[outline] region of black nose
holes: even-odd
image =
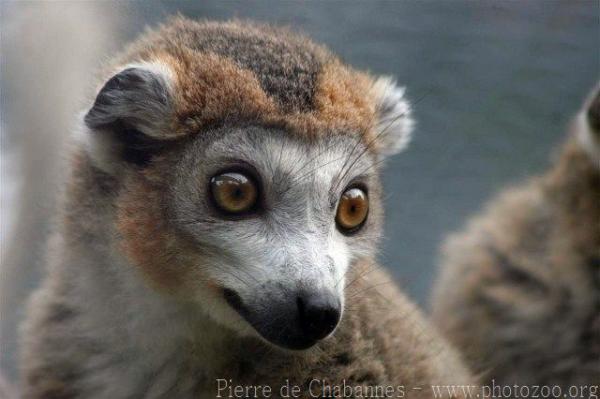
[[[335,329],[340,319],[341,311],[341,305],[337,297],[329,293],[303,293],[297,297],[297,303],[300,325],[306,339],[316,341],[324,338],[328,335]]]

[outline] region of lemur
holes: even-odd
[[[570,134],[558,158],[547,172],[517,187],[509,189],[488,205],[485,211],[470,222],[464,231],[453,235],[447,240],[442,255],[441,275],[434,290],[433,307],[434,320],[443,331],[463,352],[473,371],[482,375],[485,381],[501,384],[546,385],[551,386],[592,385],[597,392],[600,375],[600,87],[597,87],[573,122]]]
[[[456,384],[473,382],[457,354],[430,326],[374,260],[383,218],[379,173],[384,159],[406,147],[414,124],[402,89],[387,77],[376,78],[345,65],[325,48],[290,30],[245,22],[199,22],[177,17],[137,39],[101,73],[98,90],[83,118],[56,229],[49,243],[47,276],[30,301],[22,336],[23,393],[26,398],[165,398],[216,397],[221,381],[237,386],[270,385],[277,397],[277,387],[292,383],[302,388],[300,397],[312,397],[311,381],[362,386],[405,386],[407,397],[432,397],[431,384]]]

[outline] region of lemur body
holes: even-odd
[[[72,157],[72,170],[55,235],[50,242],[48,276],[32,298],[23,336],[23,391],[26,398],[215,397],[218,379],[232,380],[233,384],[280,386],[289,382],[303,387],[302,397],[311,397],[307,386],[312,378],[351,385],[406,386],[407,397],[432,397],[429,384],[471,384],[470,377],[453,350],[425,322],[417,309],[392,283],[374,259],[382,218],[378,172],[381,160],[406,146],[412,125],[404,94],[387,78],[374,79],[343,65],[325,49],[286,31],[242,23],[196,23],[179,18],[136,41],[107,71],[92,107],[85,116],[81,144]],[[250,208],[237,212],[246,198],[257,198]],[[350,204],[340,218],[341,203]]]
[[[600,372],[600,93],[598,88],[574,122],[572,132],[559,157],[549,171],[519,187],[507,190],[489,205],[483,214],[473,219],[465,231],[451,236],[445,245],[440,279],[434,292],[433,308],[435,321],[455,344],[461,348],[474,371],[482,373],[487,381],[494,379],[497,384],[560,385],[566,389],[572,385],[583,386],[598,385]]]

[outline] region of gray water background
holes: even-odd
[[[393,75],[407,90],[407,95],[413,102],[418,125],[410,148],[387,164],[384,177],[386,192],[386,232],[381,255],[382,263],[390,269],[405,291],[422,306],[426,308],[430,287],[435,276],[439,244],[448,233],[459,228],[496,193],[508,185],[545,170],[549,164],[550,155],[565,137],[565,127],[600,74],[600,1],[384,1],[293,1],[211,1],[179,1],[162,2],[152,1],[126,3],[127,28],[124,36],[131,40],[148,25],[152,26],[178,12],[190,17],[214,19],[245,18],[281,25],[289,25],[324,43],[350,64],[377,74]],[[13,215],[3,201],[2,226]],[[3,168],[11,162],[11,155],[2,147]],[[2,191],[12,190],[13,182],[3,180]],[[26,284],[32,288],[38,284],[35,276]],[[2,129],[3,140],[12,133],[10,129]],[[9,92],[2,102],[12,101]],[[8,367],[14,376],[14,363]],[[3,359],[15,358],[13,353]]]

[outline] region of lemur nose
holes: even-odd
[[[303,293],[297,297],[297,304],[299,315],[300,325],[306,338],[316,341],[324,338],[332,332],[336,327],[340,319],[341,313],[341,305],[339,299],[331,293],[324,292],[318,293]]]

